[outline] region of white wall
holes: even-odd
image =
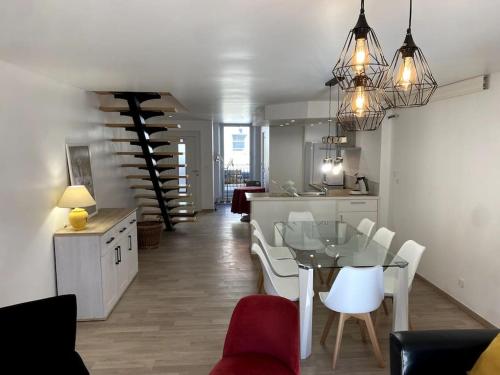
[[[365,176],[370,180],[376,182],[380,182],[380,168],[381,146],[381,128],[374,131],[362,132],[356,132],[356,146],[361,148],[361,151],[359,155],[359,169],[358,173]]]
[[[500,74],[493,74],[490,81],[490,90],[434,103],[422,108],[399,111],[400,117],[395,120],[392,129],[392,165],[389,213],[389,226],[397,232],[396,243],[398,247],[404,240],[413,239],[427,246],[419,271],[423,276],[483,317],[494,324],[500,327],[500,234],[500,126],[497,109],[500,102]],[[466,287],[460,288],[458,284],[459,277],[464,279]]]
[[[65,224],[68,210],[55,207],[57,202],[68,183],[65,149],[65,142],[85,142],[91,144],[92,164],[96,198],[99,207],[116,207],[133,206],[133,199],[119,168],[115,168],[120,160],[111,154],[111,143],[103,141],[112,134],[102,126],[101,115],[97,110],[97,99],[95,95],[61,84],[6,63],[0,61],[0,81],[2,85],[0,92],[0,126],[2,133],[0,152],[0,161],[2,180],[0,187],[0,306],[55,295],[55,277],[52,236],[54,231]]]
[[[280,191],[279,186],[271,182],[273,179],[281,184],[288,180],[293,180],[298,191],[303,191],[303,170],[304,128],[300,126],[275,127],[270,127],[269,143],[269,177],[270,181],[269,185],[270,191],[275,192]]]

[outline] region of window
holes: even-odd
[[[232,150],[235,151],[244,151],[245,149],[245,143],[246,135],[244,134],[233,134],[232,137]]]

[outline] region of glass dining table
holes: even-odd
[[[335,221],[287,221],[289,222],[275,222],[275,246],[288,246],[294,256],[299,268],[299,294],[301,359],[306,359],[311,353],[311,349],[313,302],[313,278],[315,270],[326,269],[339,269],[346,266],[355,267],[368,267],[380,265],[385,269],[392,268],[396,271],[397,277],[395,292],[393,300],[393,331],[403,331],[408,329],[408,263],[403,259],[369,238],[347,223]]]

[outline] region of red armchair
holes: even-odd
[[[227,333],[223,351],[223,357],[211,371],[209,375],[279,375],[283,374],[290,375],[300,375],[299,326],[299,316],[297,306],[285,298],[275,296],[259,295],[244,297],[239,301],[234,310]]]

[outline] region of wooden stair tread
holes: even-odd
[[[173,217],[172,216],[171,221],[173,224],[184,223],[192,223],[197,221],[197,220],[196,216],[191,216],[187,217]]]
[[[147,141],[155,143],[166,142],[176,142],[183,143],[183,138],[181,137],[162,137],[164,138],[160,138],[150,139]],[[113,138],[108,140],[115,142],[134,142],[138,143],[139,141],[138,139],[130,138]]]
[[[173,194],[167,195],[165,194],[162,196],[166,199],[177,199],[193,197],[191,193],[179,193],[177,194]],[[152,194],[138,194],[134,195],[134,198],[139,199],[153,199],[157,200],[156,195]]]
[[[173,211],[169,211],[169,215],[173,217],[185,217],[192,216],[196,215],[194,208],[192,209],[184,209]]]
[[[171,201],[167,203],[168,208],[184,207],[193,206],[194,204],[194,202],[190,201]]]
[[[169,180],[186,179],[190,176],[186,175],[178,175],[166,174],[164,175],[160,175],[159,178],[161,180]],[[145,174],[143,175],[127,175],[126,178],[129,179],[139,179],[150,180],[150,176]]]
[[[152,106],[141,106],[141,111],[152,111],[157,112],[172,113],[176,113],[177,109],[174,107]],[[129,107],[127,106],[100,106],[99,109],[103,112],[125,112],[129,111]]]
[[[161,168],[175,168],[184,167],[188,166],[186,164],[170,163],[159,163],[155,166]],[[147,164],[137,163],[125,163],[120,165],[122,166],[120,167],[129,168],[147,168]]]
[[[102,95],[113,95],[119,93],[123,93],[120,91],[94,91],[95,94]],[[171,96],[173,95],[169,92],[150,92],[153,93],[158,94],[161,96]],[[141,92],[137,92],[138,94],[143,93]],[[130,92],[133,93],[135,92]]]
[[[185,189],[189,188],[191,186],[189,185],[172,185],[166,184],[168,185],[162,185],[161,188],[162,189],[166,190],[167,189],[175,190],[184,188]],[[130,189],[137,189],[150,190],[154,190],[153,186],[151,185],[132,185],[131,184]]]
[[[161,152],[153,152],[152,155],[155,156],[173,156],[184,155],[184,153],[183,152],[171,151],[163,151]],[[116,155],[122,155],[139,156],[143,156],[143,155],[142,151],[122,151],[118,152],[115,152]]]
[[[147,128],[156,128],[175,129],[180,129],[182,125],[178,124],[168,124],[164,123],[162,124],[145,124],[146,129]],[[120,123],[106,123],[105,126],[111,128],[134,128],[135,126],[134,124]]]

